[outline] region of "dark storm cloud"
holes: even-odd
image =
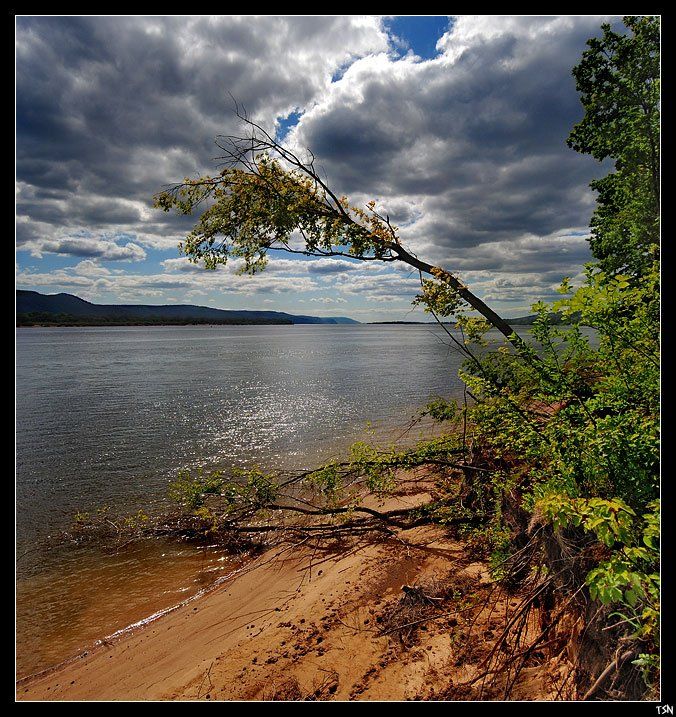
[[[213,170],[214,136],[235,129],[231,93],[252,114],[273,128],[276,118],[308,103],[327,85],[336,68],[358,56],[387,48],[387,40],[376,18],[325,18],[229,17],[88,17],[23,17],[18,19],[16,50],[18,215],[54,226],[56,232],[68,227],[105,228],[112,224],[139,232],[141,242],[154,242],[145,222],[152,195],[165,185],[201,171]],[[163,222],[155,218],[155,243],[160,246],[165,235],[171,236],[166,245],[174,246],[174,236],[188,225],[166,216]]]
[[[310,146],[323,161],[329,177],[346,193],[355,192],[378,199],[383,207],[409,199],[409,217],[415,207],[419,218],[401,232],[414,246],[432,252],[432,258],[457,266],[468,249],[499,241],[510,242],[524,235],[547,236],[561,229],[586,226],[594,203],[587,182],[607,171],[596,162],[567,149],[564,139],[583,113],[570,71],[585,48],[585,40],[599,32],[600,18],[461,18],[439,44],[442,55],[431,63],[397,62],[384,56],[357,61],[316,107],[306,113],[293,138],[300,144]],[[492,266],[505,264],[498,256],[486,259]],[[576,258],[590,258],[583,248]]]

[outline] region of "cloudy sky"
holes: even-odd
[[[594,200],[588,181],[606,173],[608,168],[565,147],[566,135],[583,114],[571,74],[590,36],[600,35],[600,23],[618,18],[481,16],[431,17],[328,16],[48,17],[20,16],[16,28],[16,196],[17,287],[51,293],[66,291],[98,303],[194,303],[223,308],[275,309],[320,315],[347,315],[360,320],[422,319],[409,305],[418,287],[418,277],[405,270],[338,259],[302,260],[281,254],[260,277],[241,277],[230,267],[210,273],[187,263],[176,248],[192,222],[152,209],[152,195],[174,181],[215,170],[215,135],[239,132],[231,96],[244,105],[251,116],[292,147],[311,147],[332,186],[358,204],[374,198],[400,228],[403,241],[420,256],[459,274],[480,296],[507,317],[527,314],[533,301],[551,299],[562,276],[577,276],[589,257],[586,235]]]

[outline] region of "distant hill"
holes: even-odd
[[[537,317],[537,315],[527,315],[529,316],[519,317],[511,319],[506,319],[507,323],[511,325],[532,325]],[[438,322],[426,321],[375,321],[368,323],[375,324],[409,324],[430,325],[435,324]],[[548,315],[549,322],[553,325],[569,323],[569,320],[563,321],[560,314],[552,312]],[[573,314],[573,318],[579,318],[579,314]],[[442,322],[445,323],[454,323],[452,322]]]
[[[67,293],[48,295],[33,291],[16,290],[17,324],[53,323],[87,325],[129,324],[193,323],[231,323],[236,324],[251,323],[310,324],[356,324],[360,322],[346,317],[319,317],[272,311],[225,310],[193,305],[112,305],[94,304]]]
[[[561,314],[553,312],[548,315],[549,323],[553,325],[570,323],[571,320],[579,320],[579,313],[573,314],[569,320],[562,321]],[[507,323],[511,325],[532,325],[537,317],[537,315],[529,315],[524,317],[519,317],[511,319],[506,319]]]
[[[514,318],[510,319],[506,319],[507,323],[511,325],[532,325],[537,317],[537,315],[529,315],[527,316]]]

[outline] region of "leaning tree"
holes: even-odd
[[[278,141],[237,106],[235,112],[245,128],[244,134],[217,137],[216,144],[224,154],[217,158],[223,168],[217,175],[185,180],[155,195],[155,205],[166,211],[175,210],[182,214],[191,214],[205,206],[194,228],[178,247],[194,263],[202,262],[206,269],[213,269],[233,258],[243,259],[242,272],[253,274],[265,268],[270,250],[316,257],[345,257],[365,261],[398,262],[408,265],[419,272],[422,287],[419,299],[436,316],[449,316],[461,308],[471,307],[508,339],[520,353],[532,355],[511,325],[477,296],[451,271],[422,260],[402,244],[398,231],[387,216],[376,211],[376,201],[370,201],[362,208],[351,204],[345,196],[339,196],[321,175],[312,152],[308,150],[305,159]]]

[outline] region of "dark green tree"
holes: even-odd
[[[660,23],[658,17],[625,17],[623,21],[629,33],[614,32],[609,24],[603,24],[603,37],[587,40],[588,47],[573,72],[585,111],[582,121],[573,128],[567,140],[568,145],[577,151],[590,154],[599,161],[609,158],[615,160],[615,171],[603,178],[592,182],[590,186],[598,192],[598,204],[591,221],[591,249],[604,271],[614,273],[621,272],[640,277],[657,256],[659,244],[660,178],[659,172],[660,84]]]

